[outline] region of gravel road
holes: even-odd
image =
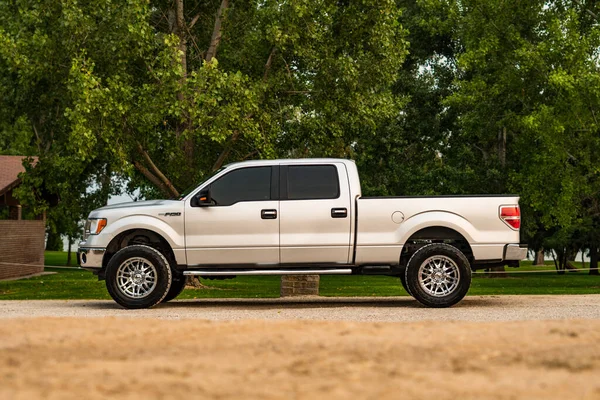
[[[0,318],[61,317],[103,317],[107,316],[133,318],[182,319],[233,320],[261,319],[278,320],[315,320],[393,322],[432,320],[443,321],[505,321],[528,320],[583,319],[600,319],[600,295],[580,295],[548,296],[470,296],[454,307],[446,309],[432,309],[424,307],[409,297],[363,298],[329,298],[321,297],[270,299],[217,299],[174,301],[148,310],[124,310],[112,301],[82,300],[60,301],[0,301]]]

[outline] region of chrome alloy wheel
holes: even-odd
[[[441,255],[437,255],[427,258],[421,265],[418,272],[418,278],[419,284],[424,291],[430,295],[436,297],[443,297],[448,295],[455,291],[459,284],[460,278],[460,272],[456,263],[449,257]]]
[[[136,299],[140,299],[149,295],[155,288],[157,284],[157,271],[153,264],[144,258],[138,257],[126,259],[118,268],[116,273],[117,285],[121,292],[128,297]]]

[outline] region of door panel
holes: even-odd
[[[351,202],[344,164],[328,164],[333,169],[329,170],[316,168],[325,166],[319,165],[310,166],[289,164],[287,170],[282,164],[282,185],[286,184],[280,203],[280,258],[282,264],[295,263],[338,263],[347,264],[349,260],[351,217]],[[328,180],[328,176],[332,172],[337,177],[337,186],[335,189]],[[299,200],[287,199],[283,197],[299,197],[304,198]],[[342,215],[341,209],[347,209],[346,217]],[[337,198],[314,198],[317,197],[333,197]]]
[[[186,212],[186,239],[187,259],[189,265],[210,264],[277,264],[279,260],[279,219],[265,219],[261,217],[262,210],[278,210],[279,201],[258,201],[254,202],[239,202],[233,205],[224,207],[190,207]]]
[[[210,195],[213,206],[192,207],[191,202],[186,206],[185,220],[186,250],[188,265],[227,265],[270,264],[275,265],[279,263],[279,207],[278,194],[274,189],[278,189],[278,166],[273,167],[251,167],[235,169],[220,177],[210,185]]]

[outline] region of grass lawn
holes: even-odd
[[[67,266],[67,252],[59,251],[45,251],[44,257],[46,266]],[[71,252],[71,266],[77,267],[77,252]]]
[[[600,294],[600,276],[589,276],[587,271],[571,272],[561,275],[554,273],[535,273],[530,271],[555,268],[552,263],[539,267],[533,267],[530,262],[524,262],[520,269],[508,269],[507,277],[497,277],[491,278],[483,274],[474,274],[469,295],[538,294]],[[0,299],[110,299],[103,282],[99,282],[93,274],[84,270],[46,267],[46,271],[57,273],[55,274],[14,281],[0,281]],[[265,276],[259,277],[245,276],[227,280],[201,280],[210,289],[186,289],[179,298],[183,299],[202,298],[237,298],[278,297],[280,277],[276,276]],[[381,276],[330,276],[321,276],[320,292],[322,296],[400,296],[407,295],[397,278]],[[46,252],[46,265],[60,266],[66,264],[66,252]],[[528,273],[510,273],[510,271],[528,271]]]

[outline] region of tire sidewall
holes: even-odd
[[[457,248],[448,244],[434,243],[422,247],[413,254],[408,263],[405,272],[405,278],[408,289],[412,296],[424,305],[438,308],[449,307],[457,303],[463,299],[469,290],[471,282],[471,270],[469,262],[463,253]],[[418,277],[420,265],[431,256],[442,255],[448,257],[454,261],[459,269],[460,276],[458,286],[453,292],[448,295],[441,297],[436,297],[429,294],[420,286]]]
[[[173,273],[171,286],[168,292],[165,297],[161,301],[161,303],[165,303],[176,298],[182,293],[185,288],[186,284],[186,277],[182,274],[177,274]]]
[[[406,267],[403,267],[401,270],[399,278],[404,289],[409,295],[409,296],[413,296],[412,295],[409,288],[406,283]]]
[[[138,309],[151,307],[159,303],[168,294],[172,281],[172,273],[168,262],[164,256],[157,250],[151,247],[142,245],[132,245],[124,248],[118,251],[110,260],[107,266],[105,276],[107,289],[112,298],[119,304],[124,307],[130,309]],[[153,291],[147,296],[140,299],[136,299],[126,296],[119,288],[117,282],[117,271],[120,265],[128,259],[134,257],[141,257],[146,259],[156,268],[157,278],[157,282]]]

